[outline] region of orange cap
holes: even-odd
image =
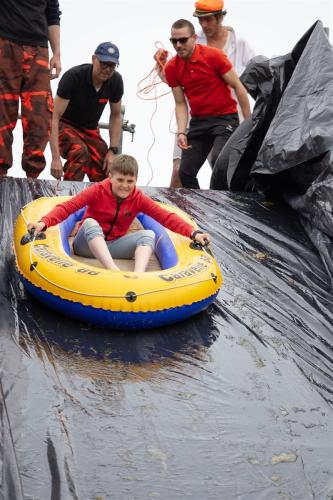
[[[224,4],[223,0],[199,0],[195,2],[195,12],[192,14],[196,17],[198,17],[219,14],[224,14],[223,7],[224,9]]]

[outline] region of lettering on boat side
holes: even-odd
[[[194,275],[199,274],[207,269],[209,264],[212,260],[206,255],[200,257],[200,261],[195,264],[192,264],[184,269],[177,272],[160,274],[159,277],[165,281],[169,281],[168,282],[176,280],[183,279],[188,277],[192,277]]]
[[[34,250],[38,255],[49,262],[50,262],[61,267],[67,268],[70,267],[75,267],[75,264],[63,258],[58,256],[52,252],[51,248],[45,244],[40,245],[35,245]],[[88,268],[78,268],[74,271],[88,276],[96,276],[100,274],[98,271],[95,271]]]
[[[53,253],[49,246],[45,244],[41,244],[43,245],[34,245],[34,252],[47,261],[56,265],[67,268],[68,267],[74,267],[73,263]]]
[[[100,274],[99,272],[86,268],[79,268],[74,271],[76,272],[87,275],[91,276],[95,276]]]

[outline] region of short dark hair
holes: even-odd
[[[193,24],[189,21],[185,19],[179,19],[172,24],[171,29],[175,29],[188,28],[190,31],[191,35],[194,35],[195,33],[195,29]]]
[[[110,173],[113,174],[116,172],[125,175],[130,175],[138,177],[138,164],[135,158],[129,155],[123,154],[119,154],[121,155],[116,156],[112,162],[110,169]]]

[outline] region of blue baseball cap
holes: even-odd
[[[118,47],[110,42],[104,42],[100,44],[99,44],[95,51],[95,54],[100,62],[111,62],[117,64],[119,64],[119,51]]]

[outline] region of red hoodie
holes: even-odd
[[[111,180],[108,178],[87,188],[69,200],[58,205],[51,210],[47,215],[43,216],[40,220],[46,224],[46,227],[51,227],[63,221],[71,214],[84,207],[86,208],[82,221],[87,218],[93,218],[99,223],[103,230],[106,240],[114,240],[126,234],[133,220],[140,211],[147,214],[167,228],[184,236],[190,237],[194,228],[177,215],[170,212],[162,208],[153,200],[136,187],[126,199],[118,199],[112,194]]]

